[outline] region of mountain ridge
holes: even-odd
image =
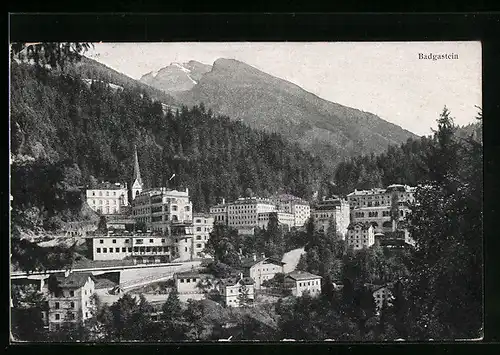
[[[152,83],[155,87],[168,93],[176,99],[178,105],[194,106],[202,103],[213,111],[243,122],[254,128],[280,133],[287,138],[297,142],[317,156],[321,155],[330,165],[334,165],[346,158],[357,155],[382,152],[390,145],[403,143],[409,138],[417,138],[415,134],[383,119],[374,114],[326,100],[313,93],[307,91],[298,85],[264,72],[243,62],[234,59],[220,58],[214,61],[210,71],[203,73],[199,81],[187,90],[178,91],[172,90],[169,86]]]

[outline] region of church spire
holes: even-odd
[[[135,145],[134,146],[134,174],[132,188],[132,200],[133,200],[142,192],[143,186],[139,165],[138,158],[137,149]]]
[[[134,182],[136,181],[140,184],[142,185],[142,181],[140,171],[138,159],[137,149],[135,145],[134,146]]]

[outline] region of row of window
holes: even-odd
[[[300,282],[298,283],[300,287],[315,285],[320,285],[319,280],[314,280],[316,281],[312,280],[314,281]]]
[[[121,250],[122,253],[130,253],[133,251],[132,250],[137,253],[138,252],[169,252],[170,250],[168,246],[163,246],[165,247],[135,247],[132,249],[131,247],[125,248],[127,247],[122,247]],[[96,253],[108,253],[108,248],[96,248]],[[109,248],[109,253],[120,253],[120,248],[116,247],[118,248]]]
[[[110,196],[110,191],[106,191],[105,196]],[[103,196],[103,192],[101,191],[99,191],[98,196]],[[96,196],[96,192],[94,191],[92,191],[92,196]],[[116,191],[113,191],[112,194],[114,196],[116,196]]]

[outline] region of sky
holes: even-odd
[[[182,63],[194,60],[211,65],[217,58],[228,58],[242,61],[267,73],[294,83],[324,99],[375,114],[418,135],[431,135],[431,128],[437,128],[436,120],[446,104],[455,123],[462,126],[473,122],[482,100],[481,42],[278,42],[274,43],[238,42],[231,43],[215,42],[191,42],[187,43],[95,43],[94,48],[86,55],[135,79],[149,72],[158,70],[174,62]],[[457,54],[459,59],[445,59],[437,60],[419,59],[419,54]]]

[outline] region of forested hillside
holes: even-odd
[[[202,106],[190,109],[184,108],[179,112],[164,112],[160,103],[152,100],[146,92],[135,89],[113,89],[104,82],[96,81],[89,86],[79,77],[22,64],[11,63],[11,135],[13,162],[12,186],[14,199],[13,206],[23,210],[35,205],[48,217],[59,212],[53,206],[44,206],[49,199],[39,195],[50,193],[60,197],[77,186],[88,184],[96,179],[129,182],[132,178],[132,166],[133,146],[137,146],[143,179],[148,187],[161,186],[172,174],[176,174],[169,187],[189,187],[195,210],[204,211],[220,197],[232,199],[245,193],[266,194],[282,190],[308,199],[318,185],[323,168],[321,161],[275,134],[268,134],[247,127],[226,117],[216,117]],[[52,190],[42,191],[30,182],[42,180],[52,186]]]

